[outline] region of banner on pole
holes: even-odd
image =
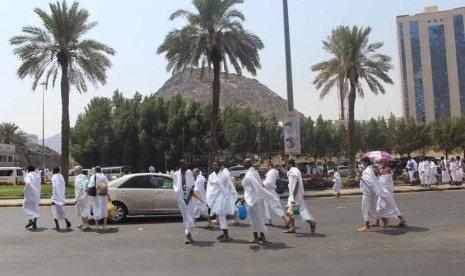
[[[290,155],[300,155],[301,153],[300,127],[300,116],[297,112],[293,111],[288,113],[288,117],[284,124],[284,142],[285,154]]]

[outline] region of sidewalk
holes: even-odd
[[[447,184],[438,186],[433,186],[430,188],[423,188],[419,186],[398,186],[394,187],[394,193],[410,193],[415,192],[436,191],[459,190],[465,190],[465,185],[453,186]],[[326,190],[320,191],[306,191],[304,195],[305,198],[330,197],[334,197],[335,193],[330,189]],[[22,207],[23,198],[12,198],[10,199],[0,199],[0,207]],[[349,189],[343,189],[341,192],[341,196],[353,196],[362,195],[361,191],[357,188],[353,188]],[[51,198],[42,198],[40,204],[42,206],[51,206]],[[74,198],[66,198],[66,205],[74,205]],[[289,196],[287,190],[285,193],[280,195],[280,199],[285,199]]]

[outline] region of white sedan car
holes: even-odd
[[[158,173],[137,173],[123,176],[109,182],[109,194],[115,207],[115,216],[109,219],[113,222],[123,222],[128,216],[151,215],[167,215],[180,214],[178,207],[177,198],[173,189],[173,180],[170,175]]]

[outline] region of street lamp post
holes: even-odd
[[[291,59],[290,38],[289,29],[288,6],[287,0],[283,0],[283,5],[284,27],[285,50],[286,62],[286,66],[287,88],[288,111],[294,111],[293,92],[292,72]]]
[[[293,91],[292,74],[291,55],[290,40],[289,25],[288,8],[288,4],[287,0],[283,0],[283,10],[284,32],[285,46],[286,68],[287,89],[288,111],[289,117],[294,110]],[[289,159],[296,159],[296,156],[292,154],[289,154]],[[300,143],[300,137],[297,142]]]
[[[45,106],[44,101],[45,103],[45,97],[44,97],[47,84],[46,82],[43,82],[39,84],[42,85],[43,89],[42,102],[42,169],[44,172],[45,164],[45,139],[44,134],[45,122],[44,118],[45,118],[44,114]]]

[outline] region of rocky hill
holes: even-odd
[[[282,120],[286,118],[287,114],[287,101],[257,80],[230,73],[227,78],[222,73],[221,81],[220,108],[226,107],[249,108],[255,109],[259,111],[265,116],[275,115],[278,119]],[[190,71],[183,73],[178,73],[174,75],[157,91],[155,95],[161,97],[170,98],[178,94],[188,100],[193,100],[205,104],[211,104],[213,72],[209,74],[207,69],[204,81],[200,81],[200,70],[194,70],[191,76]]]
[[[59,133],[47,138],[46,137],[44,143],[46,147],[48,147],[55,151],[59,153],[61,153],[61,133]],[[40,145],[42,145],[42,139],[40,139],[39,142]]]

